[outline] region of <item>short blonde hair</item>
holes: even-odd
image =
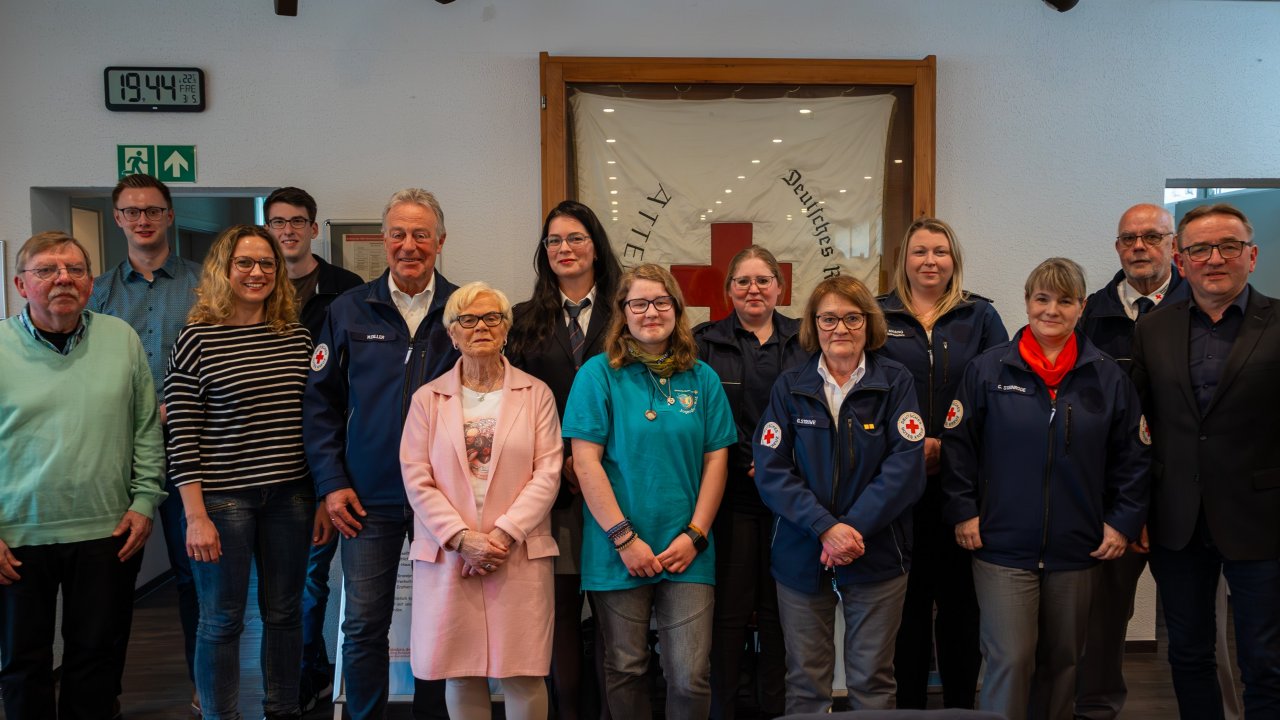
[[[697,356],[696,344],[688,324],[684,299],[678,283],[666,268],[652,263],[647,263],[625,271],[620,280],[614,299],[615,309],[603,343],[610,367],[616,369],[635,361],[627,351],[626,340],[631,337],[626,318],[630,311],[625,308],[625,302],[631,286],[637,280],[646,280],[661,284],[674,301],[675,327],[669,339],[672,361],[677,372],[687,371],[694,366]]]
[[[482,281],[475,281],[461,286],[450,295],[444,307],[442,321],[446,329],[462,314],[462,310],[484,296],[491,296],[499,304],[499,311],[502,315],[504,328],[509,330],[513,321],[513,317],[510,302],[503,292]]]
[[[188,315],[188,323],[221,324],[235,313],[234,296],[229,277],[234,250],[239,240],[245,237],[257,237],[267,241],[275,261],[274,286],[264,305],[266,323],[276,333],[284,334],[289,325],[297,322],[298,314],[295,304],[295,290],[287,274],[284,258],[281,249],[266,229],[255,225],[232,225],[219,235],[204,260],[201,280],[195,291],[197,298]]]
[[[1071,297],[1083,301],[1086,295],[1086,284],[1085,273],[1080,265],[1071,259],[1059,257],[1053,257],[1042,262],[1031,272],[1026,281],[1024,299],[1029,299],[1036,290],[1052,291],[1063,297]]]
[[[835,295],[848,301],[858,308],[865,316],[866,341],[865,350],[871,351],[876,350],[884,345],[887,335],[887,322],[883,312],[870,291],[863,283],[854,278],[844,275],[837,275],[823,280],[814,288],[806,304],[800,330],[800,343],[807,352],[815,352],[820,350],[816,320],[817,307],[827,295]]]

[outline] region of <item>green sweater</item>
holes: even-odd
[[[0,539],[11,547],[77,542],[110,536],[128,509],[150,517],[163,497],[163,445],[155,393],[144,351],[136,332],[120,319],[88,312],[85,333],[68,355],[59,354],[32,336],[16,316],[0,321]]]

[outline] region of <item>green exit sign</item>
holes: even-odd
[[[197,178],[196,167],[196,145],[117,145],[118,177],[134,174],[145,174],[150,175],[166,183],[195,183]]]

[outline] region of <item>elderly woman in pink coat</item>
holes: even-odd
[[[501,292],[483,283],[471,283],[455,291],[445,306],[443,322],[462,357],[453,369],[415,392],[402,437],[401,462],[408,498],[416,515],[411,557],[413,561],[411,664],[416,678],[446,680],[446,703],[451,720],[490,720],[489,678],[501,678],[508,719],[546,720],[548,709],[544,677],[549,672],[553,616],[553,559],[559,552],[550,531],[549,513],[557,494],[563,453],[556,403],[546,384],[506,363],[501,353],[512,319],[509,301]]]

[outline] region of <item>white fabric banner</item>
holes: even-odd
[[[779,308],[793,317],[799,314],[812,288],[824,277],[841,272],[865,281],[875,293],[881,252],[881,222],[888,130],[896,102],[891,95],[805,99],[646,100],[609,97],[578,92],[571,99],[579,200],[597,212],[624,267],[650,262],[672,267],[689,299],[692,322],[724,315],[723,273],[731,256],[751,242],[768,247],[792,276],[791,305]]]

